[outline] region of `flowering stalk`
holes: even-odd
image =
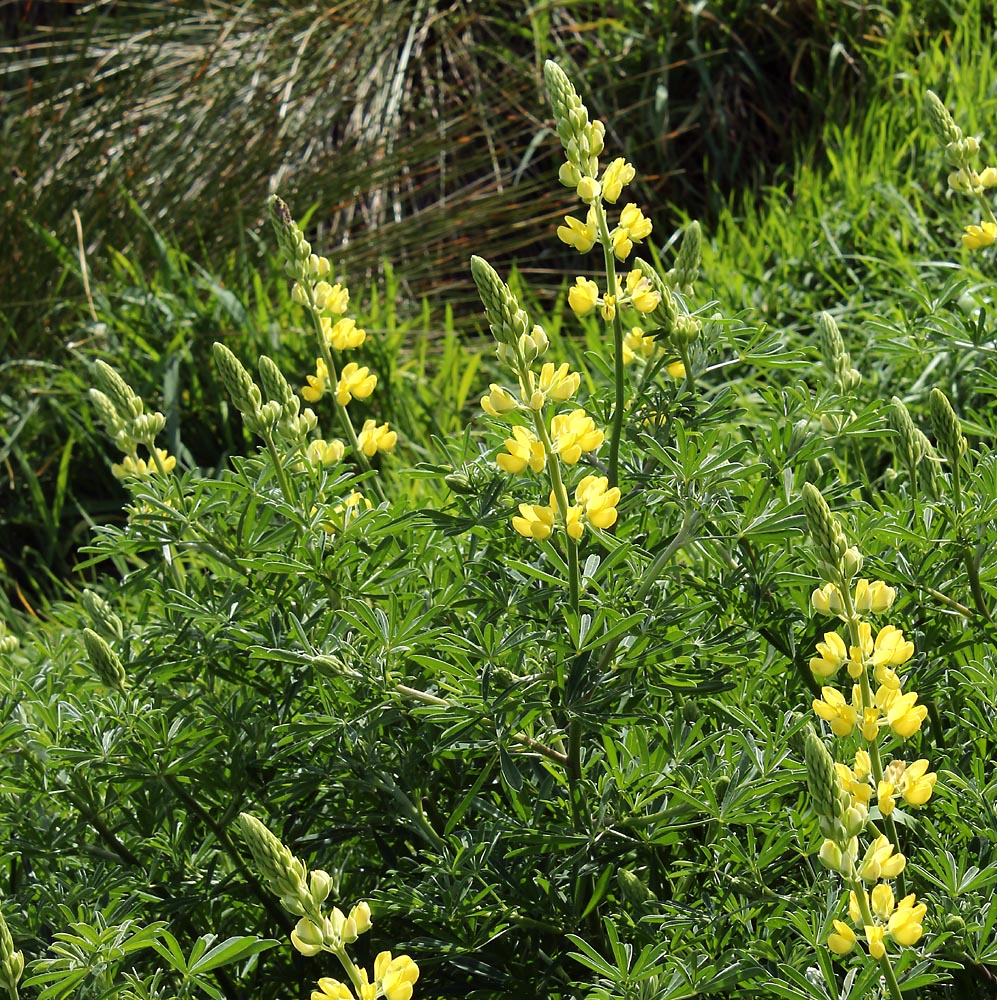
[[[333,877],[323,870],[309,870],[267,827],[248,813],[241,813],[239,821],[243,836],[252,854],[261,879],[278,898],[284,909],[300,918],[291,934],[292,946],[305,957],[327,952],[335,956],[348,976],[350,986],[330,977],[318,979],[318,989],[311,994],[312,1000],[368,1000],[410,1000],[419,974],[418,966],[408,955],[402,955],[393,959],[389,951],[378,953],[374,965],[374,982],[370,982],[367,972],[352,961],[346,948],[372,927],[371,909],[365,901],[358,902],[347,915],[336,906],[326,914],[322,908],[334,887]]]
[[[611,489],[619,486],[619,456],[626,405],[624,368],[627,360],[622,311],[629,308],[659,324],[654,333],[663,344],[683,326],[688,339],[674,338],[683,360],[683,373],[689,382],[688,342],[699,334],[699,323],[691,317],[684,317],[679,325],[675,301],[667,282],[640,260],[623,281],[617,271],[617,262],[626,262],[634,248],[652,233],[652,224],[635,203],[628,203],[619,213],[617,225],[611,228],[606,206],[616,204],[625,188],[636,176],[635,168],[622,157],[612,160],[600,174],[599,157],[603,150],[605,127],[599,120],[593,122],[570,80],[554,62],[548,61],[544,68],[545,83],[566,158],[559,171],[559,182],[573,189],[588,209],[584,221],[569,215],[557,230],[558,239],[585,255],[598,243],[602,247],[606,287],[602,294],[595,281],[579,276],[568,294],[569,307],[580,317],[597,308],[612,331],[614,374],[614,408],[611,422],[607,480]],[[682,245],[689,251],[668,279],[690,289],[698,266],[699,226],[689,228],[696,238]]]
[[[911,807],[925,804],[932,794],[937,776],[927,771],[927,759],[909,763],[895,759],[884,768],[880,742],[881,733],[907,739],[918,731],[928,711],[913,692],[902,692],[902,679],[895,670],[911,659],[915,647],[892,625],[883,626],[873,640],[871,624],[863,618],[890,610],[897,593],[881,581],[855,580],[862,568],[862,556],[855,547],[849,547],[839,525],[818,490],[808,483],[803,490],[804,509],[818,557],[818,568],[826,583],[812,594],[812,605],[818,613],[837,617],[848,626],[848,643],[834,631],[825,633],[809,666],[817,682],[830,680],[843,665],[852,681],[851,704],[831,685],[821,687],[822,699],[813,700],[814,711],[840,740],[851,736],[857,728],[864,743],[854,756],[854,768],[834,761],[810,726],[804,738],[810,795],[825,839],[820,850],[821,863],[842,876],[849,891],[849,915],[853,925],[863,930],[869,954],[878,962],[893,998],[902,997],[885,945],[888,938],[905,947],[920,940],[926,907],[904,892],[905,856],[896,848],[899,843],[893,812],[899,796]],[[838,956],[850,953],[857,940],[853,927],[837,919],[827,944]],[[873,793],[887,832],[881,833],[869,813]],[[860,859],[859,836],[869,833],[874,837]],[[902,900],[898,903],[888,882],[896,878]],[[875,883],[868,896],[864,883]]]
[[[566,479],[566,470],[602,444],[605,436],[583,409],[556,412],[559,404],[568,402],[580,388],[580,374],[570,371],[567,363],[543,362],[538,373],[534,365],[549,349],[549,341],[541,325],[532,325],[511,289],[482,257],[472,257],[471,268],[497,347],[498,358],[518,384],[516,394],[494,382],[481,400],[482,409],[492,417],[510,421],[518,414],[528,414],[531,429],[515,424],[496,461],[501,470],[513,476],[529,470],[536,474],[546,472],[550,486],[549,505],[521,503],[511,523],[520,535],[541,542],[547,541],[557,528],[564,530],[570,607],[577,612],[580,604],[580,579],[578,545],[586,526],[605,529],[616,523],[620,489],[609,487],[607,477],[587,475],[575,485],[573,504]]]
[[[346,407],[353,398],[363,399],[371,395],[377,379],[365,368],[351,362],[338,371],[332,352],[360,346],[367,335],[352,320],[343,318],[333,324],[333,317],[343,316],[349,300],[349,291],[339,284],[330,285],[325,279],[331,271],[328,259],[311,253],[311,249],[284,201],[274,194],[269,201],[270,215],[285,262],[285,270],[295,281],[292,297],[306,308],[317,337],[320,355],[316,365],[316,376],[308,376],[308,384],[301,393],[308,402],[318,401],[328,387],[334,387],[337,418],[358,463],[364,472],[372,472],[370,458],[379,451],[391,451],[398,436],[385,425],[378,427],[370,420],[358,436]],[[372,477],[371,487],[381,502],[386,498],[378,478]]]
[[[980,170],[975,169],[974,162],[981,149],[980,139],[972,136],[965,136],[946,107],[935,93],[929,89],[925,99],[925,107],[929,123],[936,138],[943,147],[950,164],[956,169],[948,175],[949,188],[956,193],[970,195],[979,207],[983,218],[980,223],[966,226],[961,238],[964,246],[972,251],[993,245],[997,238],[997,218],[985,193],[988,189],[997,187],[997,167],[987,166]]]

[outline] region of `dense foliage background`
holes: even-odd
[[[423,967],[419,996],[875,996],[874,976],[837,984],[821,945],[838,893],[820,866],[792,735],[813,694],[806,663],[825,624],[808,612],[816,577],[796,497],[804,480],[822,488],[877,576],[901,591],[894,619],[916,641],[916,686],[933,715],[915,745],[941,775],[938,799],[906,831],[917,892],[931,903],[927,966],[905,969],[922,996],[997,996],[994,729],[994,347],[991,258],[958,247],[968,205],[946,195],[946,165],[921,115],[925,88],[937,89],[967,132],[986,135],[997,115],[993,13],[985,3],[552,3],[543,5],[406,2],[327,5],[99,4],[48,18],[24,4],[4,7],[2,224],[0,568],[2,616],[22,644],[0,669],[3,912],[27,958],[51,961],[42,996],[183,996],[214,988],[231,998],[307,994],[324,970],[280,947],[198,980],[151,947],[168,927],[186,953],[201,933],[286,938],[289,921],[254,878],[232,823],[242,809],[264,818],[302,858],[333,873],[343,905],[370,897],[380,944],[409,951]],[[497,375],[466,266],[472,251],[509,270],[561,358],[584,372],[590,412],[609,411],[602,326],[566,312],[563,289],[581,264],[552,234],[571,200],[554,180],[560,153],[539,80],[543,59],[556,56],[607,125],[607,147],[638,165],[634,195],[655,222],[654,244],[670,267],[669,233],[688,217],[702,217],[707,242],[692,305],[706,322],[692,387],[661,380],[641,398],[642,413],[667,415],[664,429],[631,424],[619,532],[592,548],[585,615],[562,609],[557,568],[507,529],[508,515],[531,492],[497,473],[492,458],[500,438],[479,419],[476,398]],[[262,207],[273,185],[308,219],[308,234],[350,284],[382,384],[371,412],[397,426],[403,445],[383,470],[393,500],[335,537],[275,497],[272,475],[227,402],[210,360],[211,341],[222,340],[251,367],[266,352],[296,385],[314,368],[311,335],[289,294]],[[109,470],[116,456],[84,401],[92,358],[104,357],[169,421],[163,439],[184,470],[182,491],[148,485],[126,495]],[[898,395],[927,434],[930,389],[949,395],[971,443],[962,482],[910,475],[889,428],[889,400]],[[107,689],[83,654],[84,586],[106,596],[123,625],[113,640],[130,678],[126,693]],[[820,309],[836,315],[862,386],[842,397],[821,365],[814,326]],[[584,727],[583,775],[573,778],[517,739],[574,723]],[[641,576],[663,550],[673,556],[644,601],[634,599]],[[609,671],[601,657],[626,638],[622,667]],[[185,554],[182,581],[163,555],[169,545]],[[315,505],[338,484],[311,482]]]

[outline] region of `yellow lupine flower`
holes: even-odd
[[[937,773],[926,771],[930,763],[925,759],[919,759],[906,767],[899,785],[901,794],[907,804],[911,806],[919,806],[925,804],[931,796],[937,780]]]
[[[844,609],[844,605],[840,592],[835,584],[829,583],[813,591],[811,601],[814,610],[825,615],[840,615]]]
[[[833,922],[834,930],[827,939],[827,945],[837,956],[844,956],[851,952],[857,940],[855,933],[849,925],[843,921],[835,919]]]
[[[553,531],[555,513],[553,508],[537,505],[524,504],[519,505],[520,515],[512,517],[512,525],[517,532],[527,538],[538,540],[544,540],[550,537]]]
[[[621,213],[619,224],[610,234],[613,251],[617,258],[622,261],[626,260],[629,256],[634,244],[640,242],[652,232],[652,223],[642,213],[635,203],[628,203]]]
[[[628,273],[625,285],[627,294],[630,298],[631,303],[638,312],[645,314],[653,312],[660,302],[660,295],[654,290],[646,277],[638,270],[633,270]]]
[[[308,460],[314,465],[325,465],[334,464],[342,460],[345,452],[345,447],[342,441],[337,439],[327,442],[323,439],[316,439],[309,442],[307,453]]]
[[[307,402],[316,402],[322,397],[328,385],[329,379],[328,370],[325,361],[320,358],[316,360],[316,371],[315,375],[306,376],[306,386],[302,388],[301,395]]]
[[[987,166],[978,174],[980,183],[983,188],[987,188],[997,186],[997,168],[991,166]]]
[[[159,469],[154,459],[145,460],[132,455],[125,455],[120,463],[112,463],[111,470],[115,478],[121,480],[131,477],[144,477],[158,474]],[[155,451],[161,461],[164,472],[169,473],[176,467],[176,457],[169,454],[167,450],[157,447]]]
[[[894,878],[904,870],[906,863],[906,857],[898,851],[894,853],[895,847],[885,835],[880,835],[869,846],[863,859],[858,868],[858,873],[863,880],[873,882],[883,879]],[[873,907],[875,911],[876,893],[882,888],[878,886],[873,891]],[[892,891],[890,897],[892,910]]]
[[[491,383],[489,387],[489,393],[481,398],[480,403],[483,410],[488,414],[495,417],[501,417],[506,415],[518,408],[518,403],[514,396],[502,387],[495,383]]]
[[[377,425],[375,420],[367,419],[358,435],[358,442],[365,455],[372,457],[379,452],[389,452],[394,449],[397,442],[397,432],[391,431],[387,423]]]
[[[561,241],[583,253],[588,252],[596,242],[598,230],[595,206],[591,205],[584,223],[572,216],[566,216],[565,221],[566,225],[558,226],[557,235]]]
[[[927,707],[923,705],[914,706],[918,696],[916,692],[902,694],[899,688],[891,688],[884,685],[878,689],[875,697],[876,703],[886,716],[886,722],[896,735],[902,738],[908,738],[918,731],[927,715]]]
[[[413,986],[419,977],[419,969],[415,962],[407,955],[401,955],[393,959],[389,951],[379,953],[374,963],[375,980],[381,995],[387,1000],[410,1000],[413,992]]]
[[[623,344],[623,358],[624,364],[629,364],[639,357],[646,359],[650,358],[656,351],[658,346],[653,335],[645,335],[641,328],[634,326],[625,334]]]
[[[990,222],[981,222],[981,225],[970,225],[965,227],[965,232],[961,238],[964,247],[971,250],[981,249],[993,245],[997,238],[997,224]]]
[[[360,346],[366,341],[366,331],[356,325],[355,319],[347,318],[341,318],[334,325],[329,317],[322,317],[321,322],[323,333],[329,346],[338,351],[342,351]]]
[[[848,657],[848,650],[844,642],[836,632],[829,632],[824,634],[824,641],[817,643],[816,650],[818,655],[810,660],[809,665],[814,677],[820,680],[824,680],[833,676]]]
[[[825,686],[821,689],[823,700],[814,699],[811,705],[818,716],[828,722],[833,733],[840,738],[850,735],[855,726],[857,718],[856,709],[846,703],[843,695],[836,688]]]
[[[325,939],[323,929],[306,917],[302,917],[297,923],[290,936],[293,947],[304,956],[309,957],[316,955],[321,951]]]
[[[903,898],[890,918],[887,925],[888,934],[901,946],[911,946],[917,943],[923,933],[922,922],[927,911],[926,903],[915,904],[915,894],[909,894]]]
[[[583,507],[587,521],[595,527],[606,530],[615,523],[618,515],[616,508],[621,498],[621,492],[618,487],[608,488],[608,478],[604,476],[589,475],[583,478],[576,488],[575,497],[577,503]]]
[[[892,607],[896,596],[895,589],[886,585],[884,581],[875,581],[871,583],[866,579],[860,579],[856,585],[853,601],[854,608],[857,612],[865,614],[871,613],[878,614]]]
[[[576,372],[570,372],[568,363],[564,362],[556,368],[553,363],[547,362],[542,367],[539,382],[539,388],[545,398],[560,402],[564,402],[573,396],[580,386],[580,374]]]
[[[866,925],[864,928],[868,949],[871,956],[878,961],[883,958],[886,952],[884,937],[884,927],[876,925]]]
[[[903,637],[903,632],[890,625],[886,625],[879,632],[875,641],[875,646],[872,656],[872,661],[875,666],[884,665],[892,667],[901,665],[909,660],[914,654],[914,644]]]
[[[545,468],[546,456],[543,446],[533,433],[524,427],[517,426],[512,429],[513,437],[505,440],[504,445],[508,452],[497,454],[496,461],[500,469],[514,475],[523,472],[528,465],[534,473],[540,473]]]
[[[593,451],[601,445],[604,439],[604,432],[595,427],[594,420],[581,409],[577,409],[567,414],[559,414],[552,419],[551,436],[554,449],[565,463],[571,465],[579,461],[583,453]]]
[[[599,289],[595,282],[580,275],[568,291],[568,298],[569,306],[576,315],[581,316],[586,315],[594,309],[599,301]]]
[[[368,397],[372,394],[377,382],[376,376],[370,373],[367,366],[360,367],[354,361],[344,366],[336,391],[336,398],[339,405],[345,406],[354,398],[363,399]]]
[[[318,309],[339,315],[346,311],[349,301],[349,293],[347,289],[339,284],[331,285],[325,281],[319,281],[314,287],[315,303]]]
[[[595,178],[587,176],[581,177],[576,187],[576,193],[583,202],[592,203],[601,195],[601,186]]]
[[[623,187],[629,184],[636,175],[635,168],[623,158],[621,157],[612,161],[605,169],[602,180],[602,187],[603,199],[610,203],[615,204],[621,195]]]
[[[319,989],[311,993],[311,1000],[354,1000],[353,995],[349,987],[337,980],[327,977],[323,977],[318,980],[318,984]]]

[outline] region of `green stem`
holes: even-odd
[[[700,518],[698,511],[687,507],[684,513],[682,524],[670,543],[658,554],[645,574],[635,596],[635,603],[639,605],[645,602],[652,587],[667,564],[679,549],[683,547],[695,537],[694,530]],[[607,643],[597,669],[597,675],[607,669],[622,639],[622,635]]]
[[[614,392],[615,398],[610,433],[610,445],[607,477],[610,488],[617,487],[619,479],[619,452],[623,426],[625,385],[623,350],[623,328],[618,305],[613,311],[612,326],[614,358]],[[600,242],[603,248],[608,295],[618,298],[619,292],[614,254],[604,204],[599,200],[594,203]]]
[[[535,432],[543,447],[547,458],[547,469],[557,505],[566,523],[568,509],[570,505],[568,493],[561,473],[560,464],[555,452],[544,420],[540,411],[532,410]],[[578,547],[577,541],[565,532],[568,572],[569,603],[572,610],[577,613],[580,606],[580,581]]]
[[[288,504],[294,504],[296,496],[292,494],[289,482],[286,476],[279,453],[277,449],[270,428],[264,434],[264,441],[271,458],[271,462],[282,494]]]

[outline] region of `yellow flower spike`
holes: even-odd
[[[318,985],[319,989],[311,993],[311,1000],[354,1000],[353,995],[349,987],[335,979],[324,977],[318,980]]]
[[[864,928],[868,949],[871,956],[878,961],[882,959],[886,952],[884,940],[884,928],[880,926],[872,926],[866,925]]]
[[[328,465],[337,463],[342,460],[345,453],[345,445],[338,439],[327,442],[323,439],[316,439],[309,442],[307,453],[308,460],[314,465]]]
[[[356,325],[355,320],[348,318],[341,318],[334,325],[329,317],[322,317],[321,322],[323,333],[329,346],[337,351],[343,351],[361,346],[366,341],[366,331]]]
[[[586,315],[594,309],[599,301],[599,289],[595,282],[589,279],[580,276],[576,278],[576,283],[569,289],[568,296],[569,306],[576,315],[581,316]]]
[[[874,666],[884,665],[891,667],[899,666],[907,662],[914,655],[914,644],[910,641],[904,639],[903,632],[890,625],[886,625],[879,632],[876,638],[872,659]]]
[[[387,1000],[410,1000],[413,992],[413,986],[419,977],[419,969],[415,962],[407,955],[401,955],[393,959],[390,952],[382,952],[375,958],[375,981],[381,995]]]
[[[827,944],[831,951],[840,957],[849,954],[856,944],[857,938],[852,928],[845,922],[836,919],[833,921],[834,931],[828,936]]]
[[[855,726],[857,717],[855,708],[847,704],[842,694],[837,690],[829,686],[825,686],[821,689],[823,700],[813,699],[812,706],[817,715],[829,724],[834,735],[842,738],[851,734]]]
[[[925,804],[931,796],[937,780],[937,773],[926,771],[930,763],[925,759],[919,759],[906,767],[900,785],[901,794],[905,802],[911,806],[919,806]]]
[[[814,590],[811,596],[811,604],[816,612],[829,616],[841,616],[844,606],[840,592],[835,584],[829,582],[821,588]]]
[[[636,175],[635,168],[623,158],[621,157],[612,161],[605,169],[602,180],[602,191],[604,200],[612,204],[616,203],[621,195],[623,187],[633,181]]]
[[[391,431],[387,423],[377,425],[375,420],[367,419],[358,435],[358,444],[366,456],[372,457],[379,452],[389,452],[393,450],[397,442],[397,432]]]
[[[917,943],[923,933],[922,923],[927,909],[926,904],[922,903],[915,905],[915,894],[909,894],[903,898],[888,922],[887,930],[891,937],[901,946],[911,946]]]
[[[870,894],[870,903],[873,914],[881,921],[886,922],[894,912],[895,904],[895,898],[891,887],[886,882],[875,885]]]
[[[368,398],[372,394],[377,382],[376,376],[370,373],[367,366],[358,366],[354,361],[344,366],[336,391],[336,399],[340,406],[346,406],[353,398],[362,399]]]
[[[965,227],[965,232],[961,238],[964,247],[970,250],[982,249],[993,245],[997,238],[997,223],[982,221],[980,225],[969,225]]]
[[[513,528],[521,535],[527,538],[537,540],[545,540],[552,535],[555,515],[553,507],[548,507],[537,505],[524,504],[519,505],[520,516],[513,516],[512,521]]]
[[[819,680],[825,680],[833,676],[845,661],[848,656],[848,650],[842,638],[835,632],[824,633],[824,641],[817,643],[816,650],[818,655],[810,660],[809,665],[814,677]]]
[[[595,205],[591,205],[584,223],[572,216],[565,217],[565,224],[557,228],[557,236],[564,243],[575,248],[581,253],[586,253],[593,247],[597,239],[598,231]]]
[[[567,414],[558,414],[553,418],[551,426],[551,436],[554,450],[566,464],[573,465],[579,461],[583,453],[595,450],[604,442],[604,432],[595,427],[594,420],[581,409],[577,409]]]
[[[528,465],[534,473],[542,472],[546,463],[546,454],[541,443],[532,432],[522,426],[517,426],[512,429],[513,437],[505,440],[504,445],[508,452],[497,454],[496,462],[502,471],[513,475],[523,472]]]

